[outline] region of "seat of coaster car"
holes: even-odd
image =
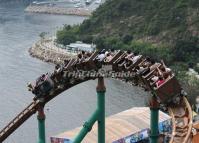
[[[144,84],[148,91],[149,89],[152,90],[153,89],[150,83],[149,79],[153,77],[152,76],[155,74],[153,73],[157,71],[157,69],[158,68],[162,65],[160,64],[158,64],[157,67],[157,68],[156,67],[155,69],[151,71],[147,74],[143,76],[138,74],[139,75],[137,75],[140,81],[144,83]]]
[[[71,67],[76,60],[77,59],[71,58],[73,59],[70,59],[68,63],[64,68],[64,70],[70,70]]]
[[[148,79],[153,75],[156,70],[157,72],[157,68],[160,68],[161,64],[159,64],[161,63],[157,64],[157,66],[154,70],[150,71],[147,75],[143,76],[142,77],[142,78],[147,80]]]
[[[127,71],[129,71],[133,69],[137,66],[144,60],[145,60],[141,54],[139,58],[135,63],[133,63],[127,67],[126,68]]]
[[[112,64],[124,53],[120,50],[116,52],[113,56],[110,61],[107,61],[106,57],[104,60],[104,64]]]
[[[162,104],[163,103],[168,102],[170,100],[175,96],[180,94],[181,93],[181,89],[182,89],[180,85],[175,76],[176,75],[172,75],[171,77],[166,80],[163,84],[156,88],[156,86],[153,90],[153,91],[156,95]]]
[[[94,68],[95,70],[96,67],[94,61],[95,59],[98,55],[100,51],[96,51],[92,53],[90,57],[89,57],[83,61],[79,63],[74,65],[74,67],[75,65],[77,69],[80,70],[92,70]]]
[[[113,64],[120,64],[124,59],[127,55],[127,53],[122,53],[117,60],[114,61]]]
[[[120,65],[124,62],[125,58],[127,55],[127,53],[122,53],[120,57],[119,55],[119,58],[118,58],[113,62],[112,67],[113,65],[113,70],[116,71],[121,70]]]

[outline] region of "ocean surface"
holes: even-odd
[[[36,14],[24,13],[25,6],[21,3],[14,3],[4,4],[0,3],[0,129],[2,128],[12,119],[25,107],[32,101],[33,95],[27,91],[26,84],[30,81],[34,81],[37,77],[43,73],[51,71],[54,67],[54,65],[47,63],[45,63],[29,56],[28,51],[32,44],[38,40],[40,32],[49,32],[49,35],[55,36],[55,31],[65,24],[77,24],[82,22],[85,18],[85,17]],[[96,105],[96,81],[89,81],[68,90],[46,105],[45,111],[46,115],[46,126],[47,142],[50,142],[49,137],[58,134],[62,132],[82,125],[95,109]],[[145,106],[147,94],[138,87],[134,87],[116,80],[106,79],[106,85],[107,89],[106,96],[106,116],[137,106]],[[4,143],[35,143],[37,139],[37,122],[36,115],[34,115],[11,135]]]

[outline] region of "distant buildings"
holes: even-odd
[[[77,43],[71,43],[71,44],[66,46],[69,51],[75,51],[73,52],[77,51],[75,52],[79,51],[82,51],[91,52],[95,50],[96,49],[96,45],[92,44],[87,44],[80,41],[75,42]]]

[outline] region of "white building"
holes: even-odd
[[[82,51],[91,52],[95,50],[96,49],[96,45],[92,44],[87,44],[80,41],[75,42],[77,43],[72,43],[69,45],[67,45],[68,50],[75,51]]]

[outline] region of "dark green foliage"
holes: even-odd
[[[70,41],[81,40],[87,43],[95,43],[99,49],[106,49],[110,48],[119,49],[131,49],[141,53],[141,54],[150,56],[157,60],[164,59],[167,63],[172,64],[176,62],[183,62],[187,64],[192,62],[194,67],[199,63],[199,39],[198,41],[199,33],[199,0],[108,0],[96,10],[90,18],[86,20],[79,26],[69,27],[65,26],[62,31],[58,31],[57,36],[58,42],[67,45]]]
[[[133,40],[133,36],[128,34],[126,36],[125,34],[122,38],[123,43],[126,44],[127,44]]]
[[[93,37],[90,35],[82,35],[78,38],[83,42],[86,43],[91,43],[89,44],[93,43]]]
[[[41,32],[39,35],[41,39],[44,39],[47,33],[45,32]]]
[[[195,71],[199,73],[199,65],[196,65],[194,68]]]
[[[70,27],[72,26],[65,25],[62,30],[57,31],[57,42],[63,44],[63,45],[67,45],[71,43],[76,41],[77,40],[77,36],[78,26]]]
[[[195,63],[199,62],[199,56],[198,58],[199,52],[199,48],[198,44],[197,46],[198,40],[187,40],[189,41],[184,40],[180,40],[176,42],[176,44],[173,49],[173,53],[175,57],[175,60],[178,61]]]
[[[172,68],[175,73],[177,78],[180,80],[183,87],[188,93],[189,97],[193,100],[198,96],[199,90],[199,82],[191,77],[187,76],[188,67],[192,67],[199,72],[199,67],[197,63],[199,63],[199,0],[108,0],[96,10],[90,18],[86,20],[79,26],[67,27],[65,26],[62,31],[59,31],[57,35],[58,43],[67,44],[71,41],[77,40],[81,40],[88,43],[94,42],[97,46],[98,49],[111,49],[109,48],[125,50],[129,49],[145,56],[149,56],[157,61],[162,59]]]
[[[167,64],[171,64],[173,60],[173,55],[170,49],[165,47],[158,47],[153,45],[149,43],[137,42],[132,42],[130,50],[131,48],[134,51],[138,52],[143,55],[148,56],[158,61],[159,60],[163,59]]]
[[[183,77],[183,75],[184,77],[188,69],[189,68],[187,64],[180,62],[178,63],[174,63],[171,67],[172,70],[178,78],[178,79],[182,79]]]

